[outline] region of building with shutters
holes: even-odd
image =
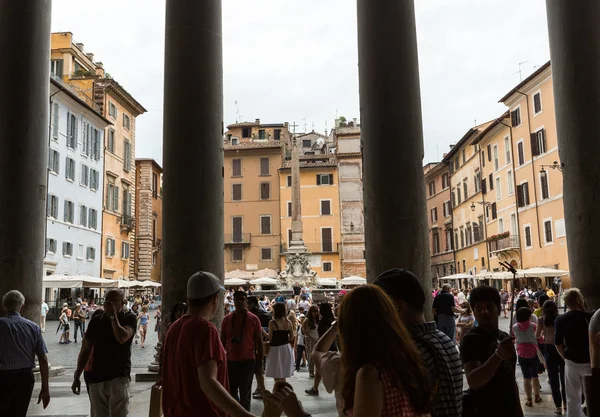
[[[82,100],[76,92],[59,78],[50,79],[51,111],[49,138],[41,138],[49,142],[46,241],[46,252],[44,260],[44,275],[56,274],[100,276],[101,264],[101,247],[103,222],[102,211],[104,186],[102,180],[104,176],[104,131],[112,123],[101,115],[99,107],[92,102]],[[46,299],[51,299],[50,294],[46,294]]]
[[[160,283],[161,273],[162,223],[162,168],[154,159],[139,159],[135,161],[136,169],[135,234],[134,257],[136,261],[134,273],[136,279],[141,281],[150,280]]]
[[[145,108],[128,92],[104,70],[103,63],[94,61],[93,53],[86,53],[82,43],[75,43],[72,33],[68,32],[52,33],[51,40],[51,74],[74,87],[81,99],[97,106],[103,116],[113,124],[105,130],[104,153],[105,170],[102,180],[104,185],[103,226],[103,236],[101,276],[108,279],[133,278],[135,227],[135,165],[134,161],[135,149],[135,127],[136,117],[146,112]]]
[[[251,272],[267,268],[277,271],[280,267],[280,245],[281,241],[279,169],[283,160],[282,154],[284,144],[290,140],[287,123],[271,124],[261,124],[258,118],[253,122],[236,123],[228,126],[224,136],[224,255],[226,272],[238,269]]]

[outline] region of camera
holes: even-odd
[[[236,344],[240,344],[242,340],[241,337],[237,336],[236,336],[232,338],[232,343]]]

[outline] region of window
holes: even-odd
[[[491,206],[491,210],[492,218],[493,220],[497,218],[497,205],[494,201]]]
[[[87,260],[91,260],[89,261],[95,260],[96,255],[96,251],[95,248],[91,247],[87,247],[86,252],[86,256]]]
[[[492,158],[491,145],[490,143],[489,145],[487,145],[488,161],[489,162],[491,162]]]
[[[508,193],[508,195],[513,195],[514,193],[514,184],[513,173],[512,171],[508,171],[507,174]]]
[[[312,144],[310,139],[304,139],[302,142],[303,149],[304,148],[311,148]]]
[[[503,233],[504,231],[504,225],[503,218],[499,218],[498,221],[498,231],[499,233]]]
[[[453,236],[452,231],[452,229],[446,229],[446,244],[445,251],[453,250],[454,248],[454,242],[452,236]]]
[[[456,207],[456,194],[454,188],[453,191],[451,193],[451,198],[452,208]]]
[[[486,194],[487,192],[487,183],[486,178],[483,178],[481,182],[481,187],[482,193]]]
[[[89,168],[87,165],[83,164],[81,166],[80,185],[85,186],[87,187],[89,184]]]
[[[462,151],[462,164],[463,166],[466,162],[466,151],[464,148]]]
[[[456,244],[457,249],[459,248],[458,246],[459,244],[458,229],[455,229],[454,238],[454,240]]]
[[[460,183],[457,187],[457,204],[460,205],[462,201],[461,194],[461,190]]]
[[[66,157],[65,176],[68,180],[74,181],[75,175],[75,162],[72,158],[68,157]]]
[[[541,112],[542,110],[541,95],[542,94],[538,92],[533,95],[533,100],[534,114],[537,114]]]
[[[545,153],[547,149],[546,148],[546,144],[545,129],[541,129],[531,135],[531,142],[532,156],[537,156]]]
[[[430,210],[431,214],[431,219],[432,223],[436,223],[437,221],[437,207],[435,207]]]
[[[292,185],[292,176],[287,176],[287,187],[291,187]]]
[[[540,178],[541,198],[543,200],[549,198],[549,192],[548,177],[547,173],[543,175],[541,174],[540,173]]]
[[[265,132],[265,130],[263,129],[259,129],[258,134],[258,138],[262,140],[266,139]]]
[[[449,180],[449,175],[447,174],[443,174],[442,177],[442,189],[447,189],[449,186],[450,185]]]
[[[433,254],[437,254],[441,251],[440,250],[439,233],[436,231],[432,233],[432,250]]]
[[[232,187],[232,200],[235,201],[241,201],[242,199],[242,184],[233,184]]]
[[[450,202],[451,201],[447,201],[443,203],[443,213],[445,218],[449,217],[451,213]]]
[[[157,256],[156,252],[153,252],[152,255],[152,265],[156,265],[157,260]]]
[[[59,60],[51,60],[50,70],[51,74],[60,77],[64,76],[63,75],[63,60],[61,59]]]
[[[331,215],[331,200],[322,200],[321,199],[320,204],[321,215]]]
[[[235,137],[236,138],[231,138],[231,145],[235,145],[234,146],[239,144],[239,138]]]
[[[158,194],[158,176],[157,174],[153,172],[152,175],[152,192],[153,198],[157,198]]]
[[[67,147],[72,149],[76,149],[78,139],[77,135],[78,131],[78,120],[75,115],[74,115],[69,112],[67,115]]]
[[[465,235],[466,245],[469,246],[472,244],[472,234],[471,225],[467,223]]]
[[[123,126],[125,129],[130,130],[130,118],[127,114],[123,114]]]
[[[130,192],[129,194],[129,189],[124,187],[123,189],[122,214],[125,216],[130,216],[132,211],[132,196]]]
[[[106,201],[106,209],[114,211],[118,211],[119,205],[119,187],[115,186],[114,179],[110,178],[107,186]]]
[[[57,174],[59,173],[60,157],[60,153],[54,149],[50,149],[49,152],[49,156],[48,169],[52,172]]]
[[[263,200],[268,200],[270,197],[270,182],[262,182],[260,185],[260,198]]]
[[[157,220],[158,219],[154,218],[152,220],[152,238],[153,246],[156,246],[156,238],[157,224]]]
[[[325,252],[332,252],[333,250],[332,233],[332,228],[322,228],[321,231],[322,251]]]
[[[481,160],[482,167],[485,167],[485,162],[486,164],[485,157],[485,150],[482,150],[481,152],[481,156],[480,160]]]
[[[553,242],[552,225],[552,221],[551,219],[549,220],[545,220],[544,223],[544,229],[545,243],[549,243]]]
[[[498,151],[498,147],[499,146],[495,145],[494,144],[493,148],[494,168],[496,172],[499,168],[499,162]]]
[[[251,128],[245,127],[246,128],[242,128],[242,138],[250,138],[251,136]]]
[[[130,243],[128,242],[123,241],[121,246],[121,259],[129,259],[130,255]]]
[[[271,233],[271,216],[260,216],[260,233],[264,235],[270,235]]]
[[[473,238],[474,242],[478,242],[481,240],[480,233],[479,225],[477,223],[473,223],[472,226],[473,234]]]
[[[117,109],[115,104],[109,101],[108,110],[109,116],[110,116],[115,119],[117,118]]]
[[[106,255],[109,256],[114,256],[115,254],[115,239],[111,238],[107,238],[106,241]]]
[[[323,262],[322,265],[322,271],[325,272],[332,272],[332,262]]]
[[[518,165],[521,166],[525,163],[524,150],[524,145],[523,141],[519,141],[517,145],[518,157]]]
[[[272,248],[261,248],[261,260],[266,261],[271,261],[272,259]]]
[[[58,103],[54,103],[53,105],[52,124],[52,138],[58,141],[59,137],[59,109],[60,107]]]
[[[501,183],[500,177],[496,177],[496,199],[499,200],[502,198]]]
[[[517,107],[514,111],[510,112],[511,118],[511,123],[512,127],[516,127],[520,125],[521,124],[521,120],[520,107]]]
[[[333,185],[333,174],[317,174],[316,177],[316,181],[317,185]]]
[[[461,248],[464,248],[465,246],[465,238],[464,229],[462,228],[461,227],[460,234]]]
[[[96,209],[90,208],[89,210],[88,223],[88,227],[92,229],[97,230],[98,226],[97,221],[98,217],[98,213]]]
[[[90,169],[90,189],[93,190],[97,190],[99,182],[99,171],[92,169]]]
[[[232,228],[233,234],[232,238],[233,242],[239,242],[237,243],[243,242],[243,218],[241,217],[232,217]]]
[[[532,247],[531,226],[527,225],[524,228],[525,242],[525,246],[528,248]]]
[[[232,176],[235,177],[241,177],[242,175],[242,167],[241,169],[242,164],[242,160],[240,159],[233,159],[232,162]]]
[[[56,253],[57,249],[57,240],[52,238],[48,238],[47,240],[46,238],[46,244],[47,252],[52,253]]]
[[[128,140],[124,140],[123,157],[123,170],[129,172],[131,165],[131,146],[129,141]]]
[[[70,223],[74,223],[74,205],[73,201],[65,200],[64,205],[64,221]]]
[[[49,194],[48,193],[47,206],[47,216],[56,219],[58,219],[58,205],[59,201],[57,196]]]
[[[79,225],[86,227],[88,226],[88,221],[87,217],[88,211],[87,207],[83,205],[80,205],[79,221]]]
[[[475,194],[479,193],[481,190],[481,173],[479,172],[478,171],[474,178],[474,182]]]
[[[280,140],[281,136],[281,129],[274,129],[274,140]]]
[[[524,207],[529,205],[530,203],[528,187],[528,182],[521,183],[523,184],[517,186],[517,201],[518,207]]]
[[[432,180],[429,184],[429,196],[431,196],[435,195],[435,182],[433,181]]]
[[[112,129],[108,129],[107,148],[107,150],[114,154],[115,151],[115,131]]]
[[[83,124],[83,128],[82,147],[81,153],[85,156],[89,156],[91,148],[90,143],[92,138],[91,129],[92,129],[89,123],[83,120],[82,119]]]
[[[465,272],[467,272],[466,265],[466,260],[463,260],[462,263],[463,268],[463,272],[467,273]]]
[[[504,138],[505,159],[505,163],[507,164],[511,163],[511,149],[509,137],[508,136]]]
[[[73,244],[70,242],[63,242],[63,256],[69,257],[73,255]]]
[[[490,191],[494,189],[493,176],[493,174],[490,174],[488,178],[489,182],[489,189]]]
[[[456,172],[459,168],[459,166],[460,162],[458,157],[457,156],[454,160],[454,169]]]
[[[232,261],[237,262],[239,262],[243,260],[243,252],[242,248],[233,248],[232,251]]]
[[[270,175],[269,158],[260,158],[260,175],[265,176]]]
[[[287,204],[287,217],[292,217],[292,202],[288,201]]]
[[[464,196],[464,200],[467,200],[468,198],[468,181],[465,177],[463,184]]]

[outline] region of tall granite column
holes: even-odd
[[[419,276],[428,294],[431,287],[423,164],[423,140],[417,47],[414,4],[413,0],[358,0],[358,45],[361,123],[361,136],[363,151],[363,165],[367,278],[370,283],[382,272],[393,267],[407,268]],[[399,128],[390,131],[390,123]]]
[[[564,163],[563,178],[563,198],[570,270],[572,285],[580,288],[591,309],[600,307],[600,280],[598,276],[600,269],[600,255],[598,249],[598,238],[600,232],[600,163],[600,60],[600,3],[596,0],[582,0],[574,2],[559,0],[546,0],[547,12],[558,140],[560,159]]]
[[[3,63],[0,67],[0,193],[3,197],[0,201],[0,298],[9,290],[18,289],[26,298],[24,316],[39,323],[42,291],[43,260],[45,253],[45,236],[49,123],[49,76],[51,0],[1,0],[0,5],[0,55]]]
[[[224,274],[223,239],[223,95],[222,34],[222,12],[220,0],[167,0],[166,12],[163,161],[164,165],[162,289],[165,324],[174,303],[185,301],[187,280],[194,273],[200,270],[211,272],[223,279]],[[215,323],[220,324],[223,309],[219,308]]]

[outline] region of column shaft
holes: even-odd
[[[18,289],[27,298],[23,316],[39,323],[42,292],[43,259],[45,255],[45,236],[49,123],[49,76],[51,0],[3,0],[0,4],[0,54],[3,63],[0,67],[0,192],[3,197],[0,201],[0,298],[9,290]]]
[[[163,234],[162,292],[164,299],[164,316],[167,320],[174,303],[185,301],[187,279],[195,272],[200,270],[209,271],[222,278],[224,274],[223,249],[223,98],[222,35],[221,0],[167,0],[165,50],[164,129],[163,159],[164,165]],[[215,320],[219,325],[223,315],[220,308]]]
[[[423,165],[423,140],[417,47],[414,4],[412,0],[382,0],[375,2],[368,0],[358,0],[358,39],[361,127],[361,137],[363,149],[364,190],[367,279],[371,283],[382,271],[395,267],[408,268],[421,278],[427,294],[431,286]]]
[[[570,270],[572,285],[580,288],[590,307],[600,308],[600,281],[597,277],[600,266],[600,256],[597,249],[600,232],[600,179],[600,78],[600,3],[596,0],[584,0],[573,2],[558,0],[546,0],[547,12],[558,141],[561,162],[565,165],[563,172],[563,198]]]

